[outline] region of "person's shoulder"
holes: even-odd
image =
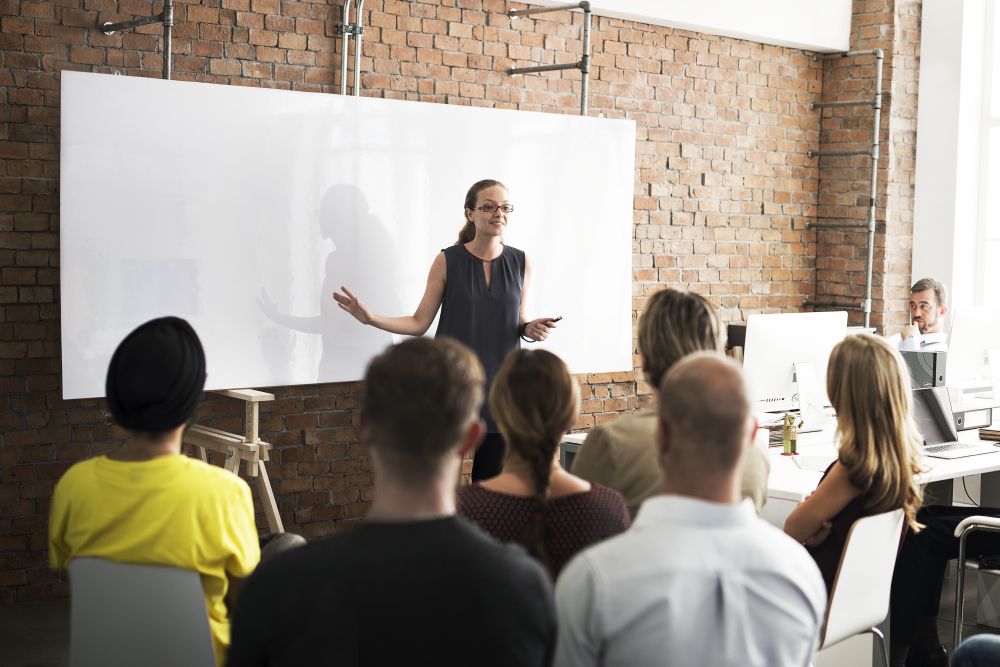
[[[184,467],[184,474],[190,484],[204,489],[206,493],[213,492],[221,495],[249,493],[249,485],[237,475],[219,466],[208,463],[192,457],[180,456],[176,465]]]
[[[747,532],[747,537],[743,546],[748,556],[753,555],[753,558],[747,558],[747,562],[753,564],[754,569],[770,569],[793,578],[823,587],[822,579],[814,560],[802,545],[778,528],[772,525],[762,518],[755,516]]]
[[[654,437],[656,425],[656,411],[644,408],[638,411],[615,420],[604,423],[589,431],[583,445],[601,443],[607,446],[630,446],[634,445],[643,446]],[[635,442],[638,437],[643,442]]]
[[[55,487],[55,491],[66,491],[70,489],[75,488],[82,484],[86,484],[88,480],[93,479],[94,472],[98,464],[98,460],[102,457],[94,457],[77,462],[69,467],[58,480]]]
[[[464,518],[458,518],[458,547],[466,551],[470,557],[467,561],[470,568],[482,571],[496,577],[500,581],[509,578],[533,580],[541,576],[543,580],[548,580],[543,570],[536,560],[529,555],[520,545],[501,543],[491,537],[472,522]]]

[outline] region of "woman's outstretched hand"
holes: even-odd
[[[524,336],[534,341],[543,341],[547,339],[552,329],[556,328],[555,318],[547,317],[532,320],[528,323],[525,329]]]
[[[367,325],[371,322],[372,316],[366,306],[352,293],[347,288],[342,286],[340,292],[334,292],[332,296],[341,309],[347,312],[363,324]]]

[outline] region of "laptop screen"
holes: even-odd
[[[914,408],[914,416],[917,426],[924,438],[925,446],[957,441],[957,432],[954,425],[954,420],[949,396],[946,387],[934,387],[913,390]]]

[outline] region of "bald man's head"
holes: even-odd
[[[753,427],[747,390],[740,366],[718,353],[700,352],[685,357],[666,374],[660,385],[659,408],[660,427],[663,431],[665,449],[661,455],[671,468],[679,466],[692,474],[704,473],[716,475],[734,470],[738,464],[743,451],[750,439]]]

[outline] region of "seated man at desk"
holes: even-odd
[[[902,350],[924,351],[931,352],[947,350],[947,334],[943,329],[944,317],[948,311],[947,301],[948,297],[947,290],[942,283],[932,278],[924,278],[917,281],[911,288],[909,302],[910,326],[902,331],[898,347]]]
[[[230,636],[229,614],[235,586],[254,570],[260,555],[250,488],[242,479],[226,470],[181,454],[182,433],[193,419],[206,379],[206,357],[193,327],[178,317],[163,317],[140,325],[119,344],[110,361],[106,384],[107,403],[114,420],[130,437],[114,452],[77,463],[66,472],[55,487],[49,523],[49,560],[54,569],[64,568],[74,558],[85,557],[148,565],[163,565],[197,571],[201,575],[216,661],[223,665]]]
[[[639,321],[638,341],[641,354],[644,376],[653,390],[654,403],[636,413],[597,427],[590,431],[573,461],[572,473],[589,481],[612,488],[624,496],[630,513],[634,517],[643,501],[659,491],[662,480],[655,444],[657,388],[662,378],[683,356],[700,351],[721,351],[720,327],[712,306],[700,294],[667,288],[653,295]],[[766,499],[769,463],[764,452],[752,447],[744,453],[740,478],[742,497],[750,497],[759,512]]]

